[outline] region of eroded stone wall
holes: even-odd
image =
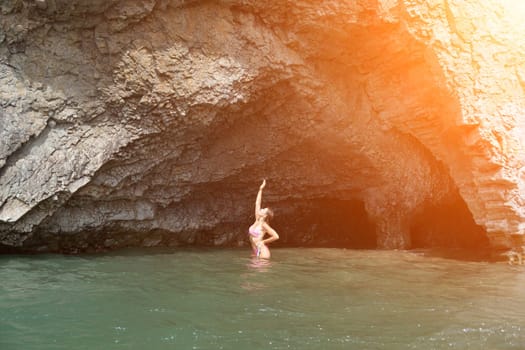
[[[316,227],[338,237],[344,235],[315,214],[333,209],[335,221],[348,226],[346,242],[358,242],[360,231],[369,243],[372,230],[379,248],[406,248],[423,243],[452,241],[477,248],[488,237],[494,246],[508,246],[509,234],[524,234],[524,181],[523,46],[519,42],[520,24],[515,24],[512,4],[486,0],[453,5],[446,1],[286,1],[265,3],[256,1],[41,1],[3,1],[0,40],[0,241],[2,245],[38,250],[78,251],[132,245],[243,244],[253,210],[254,196],[261,177],[270,179],[264,203],[270,203],[287,221],[275,221],[285,232],[282,239],[289,242],[331,242],[320,238]],[[465,203],[468,207],[464,233],[440,223]],[[432,207],[438,220],[426,220]],[[345,221],[341,211],[355,218]]]

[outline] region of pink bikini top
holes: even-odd
[[[251,227],[250,227],[248,232],[249,232],[250,235],[256,238],[258,238],[262,235],[262,231],[259,227],[259,229]]]

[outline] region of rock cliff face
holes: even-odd
[[[510,247],[512,238],[525,234],[525,48],[522,40],[524,7],[517,1],[463,1],[455,5],[446,0],[277,1],[235,0],[210,1],[159,0],[4,0],[0,8],[0,247],[39,251],[86,251],[124,246],[197,244],[238,245],[245,242],[258,184],[263,177],[270,180],[262,202],[276,209],[275,225],[284,243],[393,248],[431,246]]]

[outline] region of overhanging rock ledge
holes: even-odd
[[[85,251],[125,246],[194,244],[237,245],[245,243],[245,228],[251,220],[254,192],[263,176],[270,180],[264,200],[275,208],[283,242],[293,244],[332,244],[387,248],[447,246],[508,248],[521,245],[525,227],[525,42],[524,8],[518,1],[468,0],[456,4],[443,0],[282,1],[265,3],[253,0],[193,1],[144,0],[140,1],[106,0],[6,0],[1,3],[0,46],[0,247],[37,251]]]

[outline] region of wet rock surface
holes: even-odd
[[[510,5],[487,0],[453,5],[446,1],[303,1],[268,3],[253,1],[112,1],[8,0],[1,3],[0,48],[0,250],[82,252],[127,246],[184,245],[243,245],[252,216],[256,191],[262,177],[270,180],[262,202],[276,209],[274,225],[281,235],[280,244],[394,248],[432,246],[509,247],[511,237],[525,233],[525,165],[524,46],[519,40],[523,27]]]

